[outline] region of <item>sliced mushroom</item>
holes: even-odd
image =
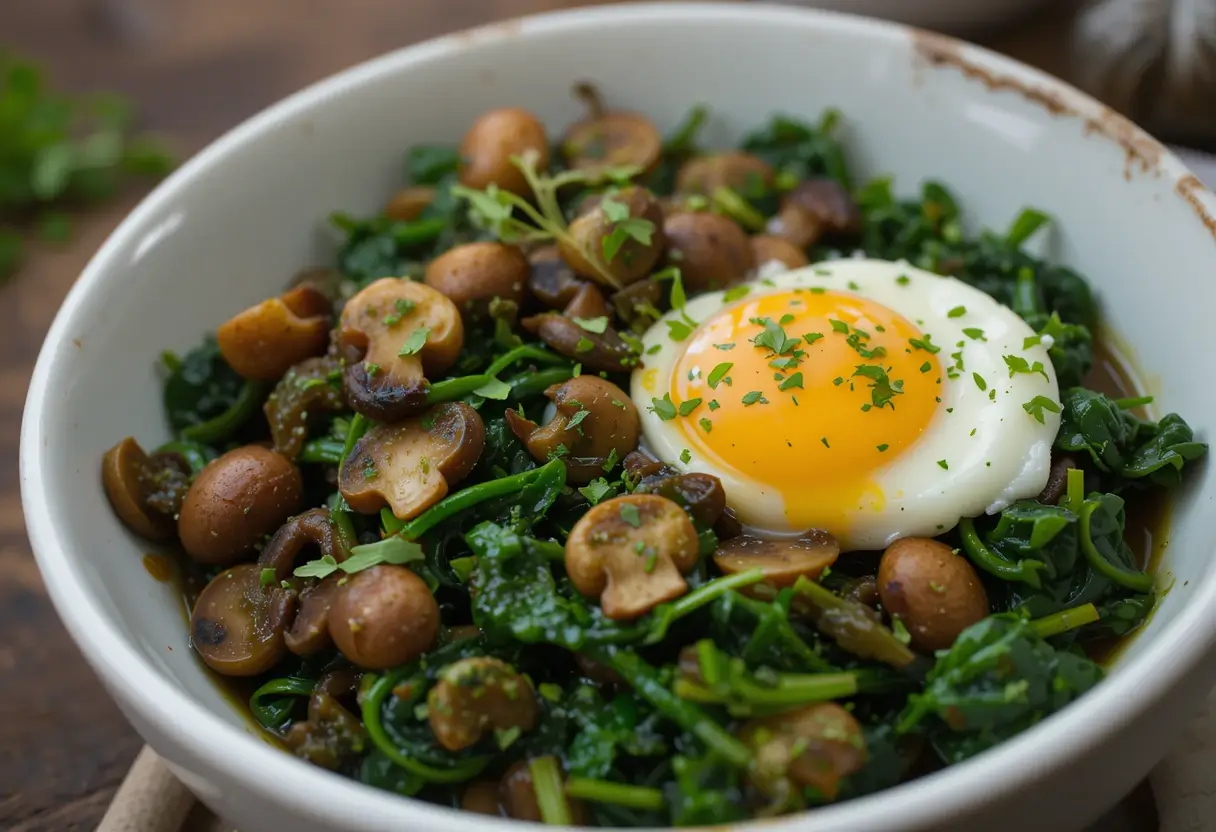
[[[372,670],[387,669],[416,659],[433,645],[439,630],[440,616],[438,605],[425,582],[405,566],[381,564],[348,576],[335,592],[329,614],[329,630],[335,644],[346,658],[359,667]]]
[[[1057,455],[1052,461],[1047,482],[1043,490],[1036,498],[1038,502],[1048,505],[1058,505],[1066,493],[1067,485],[1068,471],[1077,467],[1075,460],[1067,455]]]
[[[582,287],[590,284],[577,276],[561,257],[556,245],[548,245],[537,248],[528,254],[530,269],[528,287],[531,292],[542,304],[551,309],[562,309],[570,303]]]
[[[329,629],[329,616],[342,576],[336,573],[302,590],[299,597],[298,609],[289,628],[284,634],[285,643],[289,651],[295,655],[305,657],[315,655],[332,646],[333,642]]]
[[[468,317],[475,319],[484,318],[493,299],[498,298],[518,303],[522,302],[530,272],[528,261],[518,247],[497,242],[474,242],[454,247],[432,261],[426,268],[424,282],[447,297]]]
[[[942,542],[926,538],[905,538],[892,543],[883,554],[878,571],[878,589],[884,608],[888,614],[901,620],[910,634],[912,648],[927,653],[950,648],[960,633],[989,614],[988,597],[971,563]]]
[[[754,235],[750,239],[754,262],[757,268],[762,267],[771,262],[779,262],[788,269],[796,269],[807,265],[809,261],[805,253],[795,244],[784,238],[771,235]]]
[[[426,408],[427,377],[438,377],[455,362],[463,344],[464,330],[458,307],[442,293],[424,284],[393,278],[384,278],[371,284],[348,301],[341,317],[338,339],[347,367],[343,379],[350,407],[376,421],[393,422]]]
[[[828,801],[835,800],[843,779],[860,770],[866,762],[868,754],[861,726],[851,714],[838,704],[826,702],[747,722],[740,731],[740,739],[754,749],[755,757],[749,776],[754,785],[777,802],[793,801],[800,805],[802,789],[811,788]]]
[[[209,463],[193,482],[183,502],[178,521],[178,534],[185,550],[195,561],[210,565],[224,565],[236,562],[251,553],[264,536],[273,532],[301,507],[303,499],[303,483],[299,470],[284,456],[258,445],[248,445],[228,452]]]
[[[720,542],[713,556],[715,564],[726,574],[734,574],[757,568],[764,572],[763,582],[775,588],[791,587],[800,576],[814,580],[836,561],[840,551],[838,541],[826,531],[812,530],[799,538],[762,539],[749,536],[742,536]]]
[[[392,424],[373,427],[354,446],[340,469],[340,489],[351,508],[362,513],[374,513],[387,504],[399,520],[411,519],[444,497],[451,486],[470,474],[485,446],[485,428],[480,416],[467,403],[441,403],[423,415]]]
[[[517,820],[539,823],[543,821],[531,773],[531,760],[525,758],[515,763],[507,769],[498,787],[498,798],[508,817]],[[566,798],[573,826],[591,826],[591,814],[584,802],[578,800]]]
[[[501,803],[499,795],[499,783],[492,781],[475,781],[468,784],[462,793],[460,807],[463,811],[499,817],[504,816],[505,810]]]
[[[331,356],[308,359],[290,368],[276,386],[266,401],[263,410],[269,424],[276,451],[293,461],[298,456],[307,440],[309,416],[346,410],[346,402],[341,380],[341,363]]]
[[[314,692],[309,699],[307,720],[293,724],[284,738],[284,743],[295,756],[323,768],[336,771],[345,763],[363,752],[366,742],[366,735],[362,723],[333,697],[323,693]]]
[[[637,364],[637,354],[610,326],[600,333],[589,331],[570,318],[557,313],[547,312],[524,319],[520,322],[523,328],[536,336],[558,352],[579,362],[586,368],[597,371],[626,372]]]
[[[524,196],[529,195],[531,190],[522,172],[511,160],[515,156],[522,157],[530,153],[535,155],[535,167],[539,172],[548,168],[549,144],[542,124],[531,112],[517,108],[502,108],[487,112],[476,121],[464,136],[459,148],[461,167],[459,176],[461,184],[474,189],[483,189],[492,184],[503,190]]]
[[[400,222],[410,222],[417,219],[435,199],[436,193],[435,188],[424,186],[412,186],[398,190],[386,205],[383,210],[384,215]]]
[[[447,750],[456,752],[476,745],[487,730],[504,731],[514,728],[529,732],[536,725],[539,706],[530,681],[507,663],[494,657],[481,656],[462,659],[441,669],[437,681],[428,694],[428,720],[436,740]]]
[[[656,494],[671,500],[682,507],[695,522],[710,529],[718,522],[726,507],[725,492],[720,480],[714,476],[702,473],[676,473],[668,476],[643,478],[635,493]]]
[[[192,644],[207,665],[220,674],[228,676],[254,676],[269,670],[287,653],[283,634],[295,606],[295,595],[275,582],[263,585],[261,567],[253,564],[242,564],[223,571],[208,583],[196,600],[191,614],[190,629]]]
[[[745,232],[737,223],[725,216],[709,213],[685,213],[669,216],[663,225],[668,247],[667,258],[670,264],[680,269],[685,288],[690,292],[700,292],[713,289],[722,289],[744,280],[755,264],[750,242]]]
[[[577,521],[570,533],[565,548],[566,571],[577,590],[588,598],[598,598],[604,614],[613,620],[633,620],[659,604],[680,597],[688,590],[684,577],[697,563],[699,549],[697,533],[688,515],[675,502],[655,495],[633,494],[610,499],[592,508]]]
[[[618,460],[637,447],[640,430],[640,422],[636,407],[627,394],[616,385],[599,377],[582,375],[545,390],[545,396],[555,404],[556,411],[552,419],[542,426],[521,416],[514,410],[507,410],[505,414],[508,425],[537,461],[544,462],[556,456],[566,458],[568,480],[575,483],[585,483],[603,474],[605,461],[614,453]]]
[[[103,485],[113,508],[125,525],[138,535],[149,540],[166,540],[172,538],[176,531],[174,515],[179,508],[189,481],[189,468],[174,454],[156,454],[149,458],[133,438],[127,437],[105,453],[102,466]]]
[[[589,208],[570,224],[568,238],[559,239],[558,248],[561,256],[576,274],[599,283],[608,283],[616,288],[638,281],[650,273],[664,250],[663,214],[654,195],[642,187],[630,186],[617,192],[596,197],[588,204]]]
[[[278,297],[268,299],[240,313],[220,326],[216,333],[217,344],[224,359],[232,369],[245,378],[266,381],[278,380],[291,366],[311,357],[323,354],[329,344],[330,321],[330,302],[320,291],[308,286],[299,286]]]
[[[696,157],[684,163],[677,173],[675,185],[677,193],[710,196],[719,188],[726,187],[746,197],[758,197],[773,187],[774,173],[772,167],[756,156],[740,151],[728,151]]]
[[[679,470],[649,455],[646,451],[640,449],[627,455],[623,460],[623,469],[640,484],[650,481],[655,481],[678,475]]]
[[[259,566],[274,569],[276,581],[288,580],[302,552],[311,547],[318,551],[320,555],[332,557],[339,564],[349,557],[348,544],[342,537],[333,521],[329,511],[323,508],[314,508],[292,517],[281,525],[263,549],[258,559]]]
[[[636,166],[646,173],[659,162],[662,150],[662,137],[653,123],[644,116],[633,112],[616,111],[595,115],[568,128],[560,146],[570,168],[597,174],[609,167]]]
[[[778,214],[769,220],[767,229],[769,234],[787,239],[797,247],[804,250],[816,243],[822,236],[855,237],[861,230],[861,216],[860,209],[844,187],[832,178],[820,178],[805,181],[796,186],[783,200]]]
[[[661,315],[660,306],[663,302],[664,292],[662,284],[658,281],[649,278],[629,285],[611,295],[611,302],[616,313],[634,332],[642,333],[656,322]]]
[[[561,313],[567,317],[588,320],[602,317],[611,318],[612,313],[600,289],[595,284],[585,283],[565,307]]]

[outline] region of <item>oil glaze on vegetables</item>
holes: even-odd
[[[1050,219],[1028,208],[1003,233],[970,229],[946,186],[929,179],[916,197],[898,197],[890,179],[854,180],[831,111],[814,124],[778,114],[731,150],[703,151],[696,139],[710,112],[700,106],[665,140],[645,114],[607,108],[591,86],[579,86],[588,114],[559,135],[518,107],[486,112],[459,142],[408,149],[406,177],[375,217],[331,216],[341,241],[332,264],[304,272],[281,293],[214,323],[219,333],[183,356],[165,353],[164,411],[174,440],[148,452],[126,437],[103,457],[101,482],[120,520],[138,537],[180,544],[181,567],[192,578],[190,636],[202,662],[243,686],[254,721],[298,758],[399,795],[548,825],[693,826],[783,815],[861,796],[983,752],[1067,706],[1103,678],[1095,656],[1146,620],[1159,588],[1127,541],[1133,521],[1176,489],[1208,448],[1179,415],[1145,418],[1147,400],[1092,385],[1098,305],[1085,279],[1022,248]]]

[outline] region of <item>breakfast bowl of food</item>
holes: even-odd
[[[516,21],[415,46],[342,73],[273,106],[202,151],[138,207],[96,255],[53,323],[31,384],[22,437],[22,487],[29,532],[51,596],[82,652],[131,723],[198,797],[242,830],[509,830],[517,825],[882,830],[1079,828],[1133,786],[1174,742],[1214,680],[1216,477],[1205,462],[1212,373],[1198,344],[1214,294],[1216,200],[1154,139],[1064,84],[980,49],[895,25],[786,7],[662,4],[579,10]]]

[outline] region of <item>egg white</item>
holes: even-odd
[[[832,530],[845,550],[879,550],[900,537],[938,535],[954,527],[960,518],[996,513],[1018,499],[1036,496],[1048,481],[1052,446],[1060,424],[1060,413],[1044,409],[1041,423],[1022,406],[1039,395],[1060,405],[1058,383],[1045,344],[1023,345],[1036,334],[1017,314],[984,293],[955,278],[939,276],[902,262],[866,259],[828,261],[776,275],[766,268],[765,276],[749,283],[749,299],[768,292],[819,286],[868,298],[910,319],[941,348],[937,356],[943,371],[941,402],[927,427],[916,442],[870,476],[882,491],[881,499],[863,498],[847,530]],[[644,334],[644,362],[632,373],[631,393],[640,410],[646,447],[658,458],[680,469],[716,475],[724,485],[727,501],[747,526],[766,535],[802,534],[787,522],[783,497],[775,488],[735,470],[725,470],[702,457],[673,422],[665,422],[647,406],[672,388],[672,373],[682,354],[682,343],[672,339],[667,322],[681,315],[673,310]],[[710,292],[689,300],[683,312],[699,323],[725,307],[723,292]],[[1009,373],[1005,355],[1020,356],[1030,363],[1041,362],[1046,374]],[[964,369],[954,379],[945,375],[961,348]],[[963,329],[982,329],[984,341],[967,336]],[[966,313],[952,319],[947,313],[962,306]],[[763,420],[757,416],[757,429],[764,430]]]

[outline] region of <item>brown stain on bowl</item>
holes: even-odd
[[[1100,105],[1097,117],[1080,112],[1056,91],[1031,84],[1010,76],[1001,74],[968,58],[966,54],[969,47],[961,41],[945,36],[912,28],[911,35],[916,56],[932,67],[957,69],[968,79],[977,80],[993,91],[1010,91],[1043,108],[1053,116],[1077,117],[1083,120],[1085,135],[1098,135],[1116,143],[1125,153],[1124,178],[1130,180],[1135,169],[1144,174],[1160,174],[1159,163],[1166,151],[1162,145],[1119,113]]]
[[[1205,193],[1210,193],[1207,188],[1195,175],[1188,173],[1179,179],[1175,186],[1175,191],[1190,205],[1192,209],[1211,234],[1216,238],[1216,218],[1198,195]]]

